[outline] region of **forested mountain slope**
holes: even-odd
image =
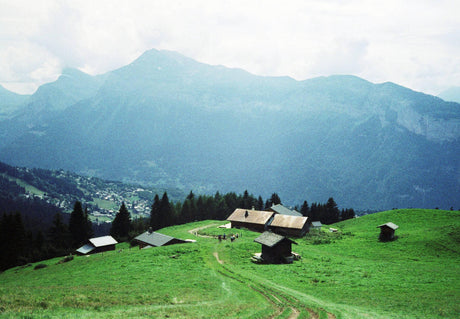
[[[21,116],[0,122],[0,160],[20,166],[62,169],[105,178],[152,185],[162,188],[176,187],[186,192],[191,189],[197,192],[233,191],[240,192],[246,189],[266,197],[274,191],[292,205],[305,201],[324,201],[331,196],[346,207],[363,208],[420,207],[459,207],[460,104],[449,102],[390,83],[374,84],[354,76],[334,76],[298,81],[285,77],[259,77],[241,70],[203,64],[173,52],[150,50],[131,64],[98,77],[79,74],[72,82],[62,77],[48,86],[59,88],[60,97],[48,94],[43,105],[49,105],[52,110],[36,107],[40,116],[31,117]]]

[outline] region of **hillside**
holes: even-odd
[[[396,207],[438,207],[447,209],[459,207],[460,104],[446,101],[390,83],[375,84],[353,76],[329,76],[299,81],[286,77],[261,77],[241,70],[203,64],[174,52],[149,50],[129,65],[94,78],[75,70],[66,70],[57,81],[43,86],[31,97],[22,114],[0,122],[0,160],[16,166],[62,169],[85,175],[151,186],[162,189],[180,189],[184,194],[192,189],[200,193],[241,192],[245,189],[265,197],[276,191],[292,206],[307,200],[323,202],[331,195],[346,207],[361,209],[390,209]]]
[[[251,263],[251,254],[260,251],[260,245],[252,241],[259,234],[239,229],[240,237],[233,242],[218,240],[209,236],[236,231],[215,228],[224,222],[207,221],[176,226],[163,229],[162,233],[182,238],[197,239],[195,243],[140,250],[121,244],[118,251],[85,257],[75,257],[71,262],[59,263],[60,258],[41,262],[48,266],[40,269],[35,265],[14,268],[0,274],[0,298],[2,305],[0,317],[50,317],[109,318],[138,317],[210,318],[223,317],[256,318],[385,318],[457,318],[460,311],[458,305],[459,293],[460,213],[456,211],[424,210],[394,210],[366,216],[336,224],[337,233],[322,232],[299,239],[293,249],[302,255],[302,259],[289,265],[263,265]],[[397,240],[385,243],[379,242],[377,225],[389,221],[398,224]],[[193,236],[197,231],[201,237]]]
[[[50,215],[46,218],[49,222],[58,210],[68,213],[72,211],[75,201],[81,201],[87,206],[92,220],[103,222],[112,220],[123,202],[128,206],[133,218],[140,217],[148,217],[155,194],[165,192],[154,188],[112,181],[108,181],[93,177],[83,176],[63,170],[50,170],[13,167],[0,162],[0,202],[2,206],[0,213],[18,211],[27,216],[29,211],[25,211],[19,206],[14,206],[19,202],[33,202],[41,201],[45,205],[56,208],[50,210]],[[172,189],[168,193],[172,199],[182,199],[185,195]],[[11,205],[6,203],[11,201]]]

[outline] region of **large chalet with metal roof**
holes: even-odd
[[[285,215],[296,216],[301,217],[303,216],[301,213],[286,207],[281,204],[272,205],[272,206],[266,210],[270,211],[274,211],[273,212],[278,214]]]
[[[294,215],[292,210],[277,205],[274,209],[267,211],[262,211],[251,209],[245,209],[237,208],[227,219],[231,224],[231,228],[246,228],[253,231],[262,232],[269,230],[285,235],[300,237],[304,236],[307,231],[308,233],[309,226],[307,222],[308,218],[306,217]],[[287,212],[290,214],[284,214],[281,212]]]
[[[308,217],[277,214],[275,214],[271,222],[268,226],[268,229],[276,233],[288,236],[302,237],[308,232],[309,226],[307,222]]]
[[[246,228],[250,230],[261,232],[266,230],[269,222],[271,221],[272,217],[275,213],[274,212],[262,211],[251,209],[245,209],[237,208],[227,219],[231,224],[231,228]]]

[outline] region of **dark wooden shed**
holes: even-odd
[[[399,226],[391,222],[388,222],[388,223],[377,226],[377,228],[380,228],[379,240],[382,241],[390,241],[395,239],[395,230],[399,228]]]
[[[260,256],[261,261],[269,263],[293,263],[292,244],[293,243],[297,245],[297,243],[284,236],[274,233],[267,231],[258,236],[254,241],[262,245],[262,252]]]

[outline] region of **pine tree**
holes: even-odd
[[[256,209],[259,210],[263,210],[264,208],[264,202],[261,196],[259,196],[257,202]]]
[[[72,246],[72,238],[69,230],[67,225],[63,221],[61,213],[58,213],[54,216],[52,224],[48,232],[49,241],[53,249],[57,251],[57,253],[64,251],[64,255],[68,249]]]
[[[88,218],[88,214],[86,208],[84,214],[81,202],[75,201],[74,208],[70,216],[69,225],[69,230],[71,234],[72,240],[72,246],[77,247],[83,244],[90,238],[92,234],[92,230],[90,222]]]
[[[271,196],[270,201],[269,199],[269,204],[270,206],[268,208],[274,205],[276,205],[281,204],[281,200],[278,194],[277,193],[273,193]]]
[[[158,194],[156,194],[154,198],[154,201],[151,208],[150,217],[150,224],[149,222],[150,227],[154,230],[160,229],[160,200]]]
[[[161,228],[166,227],[171,225],[173,217],[173,213],[171,204],[168,197],[167,192],[164,192],[160,202],[160,222]]]
[[[339,217],[340,213],[336,203],[332,197],[330,197],[327,202],[326,205],[326,217],[324,221],[325,224],[330,224],[335,223],[339,221]]]
[[[307,201],[304,201],[304,203],[302,205],[300,212],[303,216],[308,217],[310,217],[310,211],[309,206]]]
[[[129,235],[129,233],[131,229],[131,217],[129,212],[127,208],[126,207],[124,202],[122,202],[122,204],[115,218],[112,223],[112,226],[110,232],[111,236],[112,236],[119,241],[122,241],[127,239]]]

